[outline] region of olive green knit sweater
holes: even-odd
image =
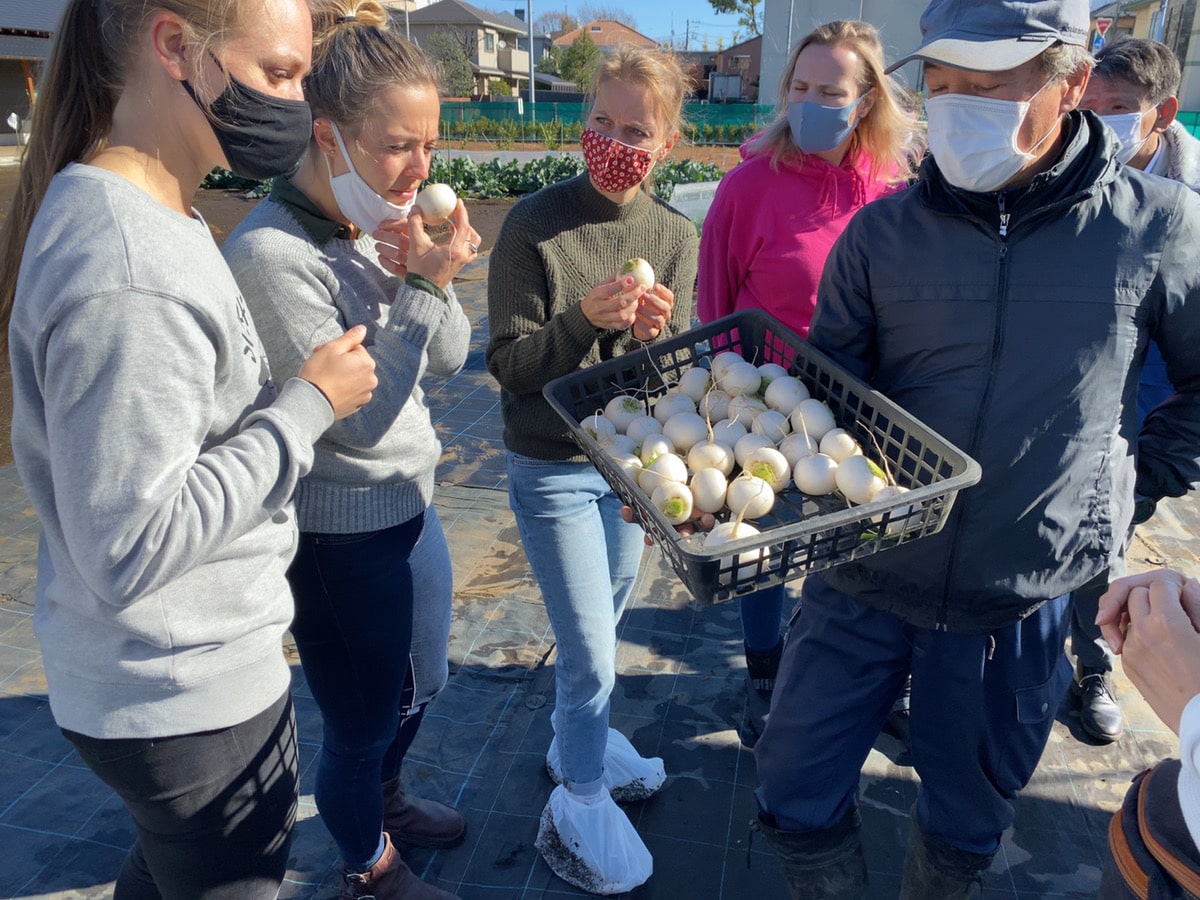
[[[541,395],[542,387],[553,379],[643,346],[629,331],[596,330],[583,315],[579,303],[590,290],[607,279],[631,256],[648,260],[658,281],[671,289],[676,299],[673,316],[658,339],[668,338],[691,327],[697,269],[698,241],[693,223],[661,201],[642,193],[626,205],[615,204],[597,192],[585,174],[543,189],[517,203],[506,218],[490,258],[488,292],[490,340],[486,356],[488,369],[501,385],[505,447],[518,454],[546,460],[584,460],[566,425]]]

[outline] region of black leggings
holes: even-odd
[[[63,729],[64,733],[93,772],[119,795],[136,823],[137,837],[115,885],[114,900],[274,900],[285,875],[296,809],[298,774],[296,731],[290,696],[286,693],[266,711],[239,725],[216,731],[158,739],[96,739]]]

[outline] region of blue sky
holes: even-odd
[[[674,32],[675,45],[683,50],[685,35],[690,34],[689,49],[700,51],[706,38],[710,49],[716,49],[717,41],[722,39],[726,47],[733,43],[734,32],[740,32],[739,41],[752,36],[745,28],[738,25],[737,15],[717,14],[706,0],[590,0],[533,0],[533,16],[535,20],[545,11],[564,11],[577,18],[579,7],[586,5],[595,8],[624,9],[631,15],[639,32],[653,39],[668,42]],[[515,8],[523,6],[522,0],[507,5],[501,0],[492,0],[492,5],[505,10],[511,4]],[[758,11],[761,18],[762,4]]]

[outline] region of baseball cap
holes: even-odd
[[[1088,0],[1042,0],[1038,2],[1016,2],[1012,0],[931,0],[920,18],[922,42],[918,48],[889,67],[889,73],[913,59],[921,59],[974,71],[1002,71],[1014,68],[1032,59],[1056,42],[1085,46],[1090,24]]]

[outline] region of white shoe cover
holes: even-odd
[[[615,803],[605,789],[592,798],[578,798],[561,785],[554,789],[542,814],[535,845],[552,871],[566,882],[591,893],[607,895],[624,893],[644,883],[652,873],[652,857],[626,815]]]
[[[609,791],[614,801],[621,803],[637,802],[648,798],[663,786],[666,776],[662,758],[642,758],[628,739],[617,730],[609,728],[603,763],[603,784]],[[561,785],[563,780],[560,770],[560,757],[555,736],[547,753],[546,764],[548,773],[554,782]]]

